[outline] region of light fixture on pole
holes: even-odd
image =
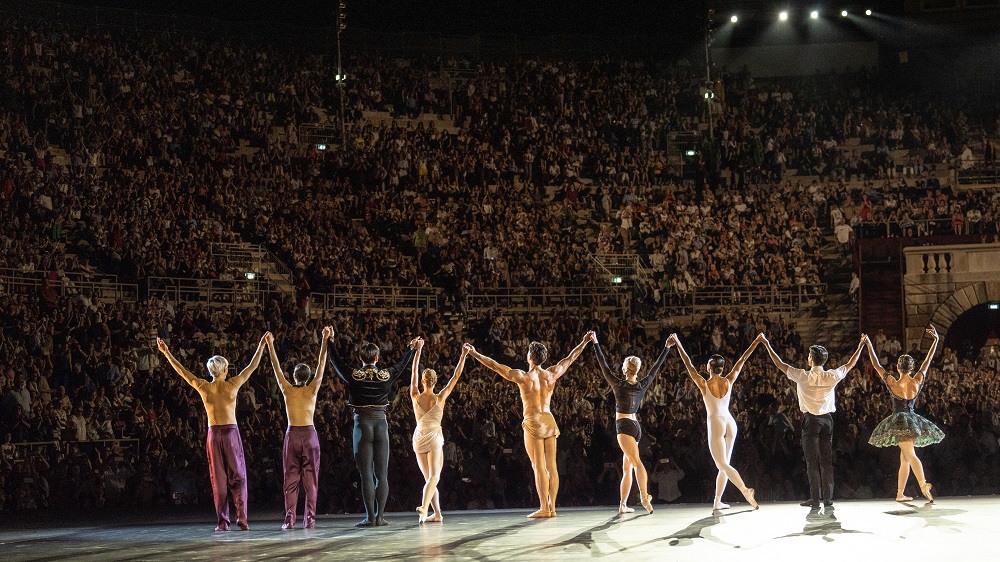
[[[788,20],[788,12],[786,11],[781,11],[779,14],[779,20],[783,22]]]
[[[338,3],[336,36],[337,44],[337,66],[336,81],[339,92],[341,137],[341,150],[346,148],[345,96],[344,90],[346,75],[342,67],[342,53],[341,34],[346,28],[346,2],[341,1]]]
[[[737,23],[738,21],[738,16],[734,14],[735,15],[732,15],[730,19],[731,23]]]
[[[818,19],[819,15],[819,11],[817,10],[813,10],[810,14],[810,18],[816,20],[814,19]]]

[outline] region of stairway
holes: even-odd
[[[812,309],[804,309],[791,317],[805,345],[823,345],[833,354],[840,355],[854,351],[859,339],[857,308],[851,301],[849,290],[852,268],[849,257],[843,257],[834,236],[826,236],[824,245],[820,249],[825,271],[824,281],[827,285],[825,306]]]

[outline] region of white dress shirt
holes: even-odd
[[[808,371],[793,367],[788,368],[786,375],[789,379],[795,382],[797,386],[797,394],[800,410],[815,415],[822,415],[836,411],[834,390],[837,384],[845,378],[847,373],[846,365],[833,370],[825,370],[821,367],[815,366]]]

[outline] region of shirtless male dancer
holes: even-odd
[[[333,327],[327,326],[322,330],[322,338],[315,376],[311,381],[312,371],[308,365],[301,363],[295,366],[290,383],[281,368],[275,348],[273,335],[268,333],[265,337],[273,370],[284,399],[288,423],[283,446],[283,463],[285,516],[281,529],[294,529],[300,481],[305,491],[304,528],[310,529],[315,527],[320,457],[320,441],[313,422],[318,392],[322,384],[325,368],[328,342],[334,335]]]
[[[527,355],[528,371],[513,369],[481,354],[473,348],[469,350],[469,355],[507,380],[517,384],[523,404],[523,423],[525,448],[531,461],[541,508],[527,516],[531,518],[556,517],[555,506],[559,483],[556,461],[556,439],[560,433],[550,409],[551,398],[557,381],[580,355],[588,343],[597,338],[591,330],[566,358],[549,368],[541,367],[548,357],[548,351],[542,343],[536,341],[529,344]]]
[[[262,338],[250,364],[236,377],[228,378],[229,363],[225,358],[217,355],[210,358],[206,365],[212,377],[211,381],[199,378],[183,367],[170,351],[163,339],[157,338],[157,346],[178,374],[199,393],[204,403],[208,419],[207,446],[207,456],[218,522],[215,531],[228,531],[230,522],[227,489],[232,495],[236,513],[236,521],[241,530],[248,531],[246,469],[241,436],[236,423],[236,403],[238,391],[259,365],[265,345],[265,340],[271,333],[267,332]]]

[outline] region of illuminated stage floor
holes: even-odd
[[[837,502],[835,509],[811,510],[792,503],[769,503],[756,512],[739,503],[717,517],[704,505],[659,506],[651,516],[642,511],[619,518],[614,508],[564,508],[556,519],[526,520],[527,511],[445,512],[445,523],[417,525],[415,515],[392,514],[388,528],[355,529],[356,516],[320,517],[316,530],[281,531],[278,517],[251,519],[251,531],[215,533],[210,512],[203,517],[166,516],[146,519],[139,524],[78,522],[60,527],[48,525],[31,530],[12,530],[9,524],[0,525],[0,561],[106,560],[229,561],[240,560],[346,560],[358,562],[416,559],[483,560],[558,560],[607,557],[625,560],[792,560],[857,562],[903,560],[935,560],[944,562],[1000,559],[1000,497],[940,498],[934,505],[918,500],[905,505],[885,500]],[[6,522],[24,526],[13,517]]]

